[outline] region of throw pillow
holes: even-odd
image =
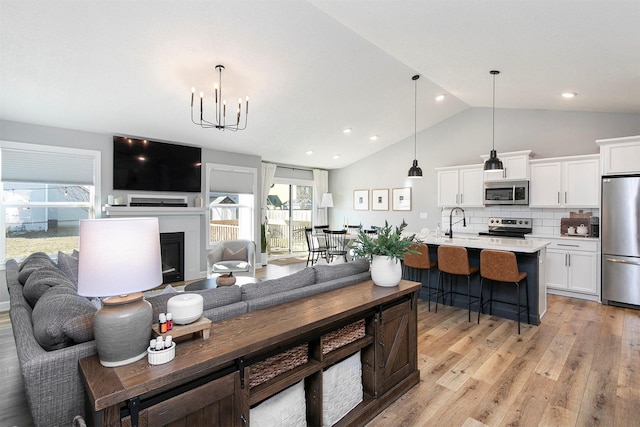
[[[58,255],[58,268],[65,273],[74,284],[77,289],[78,279],[78,256],[74,256],[74,254],[77,254],[77,251],[71,254],[67,254],[59,250]]]
[[[59,286],[67,287],[76,293],[77,290],[75,286],[65,274],[55,266],[49,266],[47,267],[43,267],[33,272],[27,280],[23,288],[23,294],[28,303],[33,307],[45,292],[51,288]]]
[[[48,351],[54,350],[78,343],[82,340],[93,338],[93,323],[88,316],[93,316],[97,310],[93,304],[86,298],[79,296],[73,289],[63,286],[56,286],[45,292],[37,302],[33,310],[32,317],[35,338],[42,347]]]
[[[247,259],[247,248],[246,247],[240,249],[236,251],[232,251],[231,249],[227,248],[225,248],[223,253],[222,260],[223,261],[233,261],[231,260],[246,261]]]
[[[48,255],[42,252],[33,253],[20,263],[19,270],[19,274],[18,278],[21,284],[25,284],[29,276],[35,271],[43,267],[54,266],[53,262]]]

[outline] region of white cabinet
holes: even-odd
[[[439,207],[483,207],[483,169],[482,165],[473,165],[471,166],[437,168],[437,203]]]
[[[589,155],[587,156],[579,156],[531,161],[530,168],[531,178],[529,192],[530,200],[529,207],[575,207],[582,208],[599,206],[600,183],[599,160],[599,155]]]
[[[531,154],[531,150],[524,151],[505,153],[499,153],[498,157],[502,161],[504,169],[500,170],[490,170],[484,171],[484,182],[507,180],[529,180],[529,159]],[[482,155],[481,157],[485,162],[489,157],[489,155]]]
[[[640,135],[637,136],[598,140],[596,142],[600,147],[601,160],[602,164],[602,175],[628,174],[640,172]]]
[[[599,300],[600,296],[599,287],[599,241],[561,238],[559,239],[551,239],[551,244],[547,247],[546,256],[546,286],[549,293],[557,294],[595,300]]]

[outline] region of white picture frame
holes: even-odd
[[[411,211],[411,187],[406,187],[404,188],[394,188],[392,191],[393,205],[392,209],[395,211]]]
[[[389,211],[389,189],[372,189],[371,192],[371,209],[375,211]]]
[[[369,210],[369,190],[354,190],[353,206],[354,210]]]

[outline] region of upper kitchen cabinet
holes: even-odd
[[[530,164],[530,170],[529,207],[563,207],[580,208],[599,207],[600,169],[598,155],[585,155],[550,159],[532,160]]]
[[[504,169],[500,170],[490,170],[484,171],[484,182],[507,180],[530,180],[529,161],[532,151],[530,150],[516,152],[498,153],[498,157],[503,163]],[[489,155],[482,155],[481,157],[485,162],[489,157]]]
[[[483,207],[483,165],[472,165],[467,166],[436,168],[438,189],[437,196],[437,203],[439,207]]]
[[[636,136],[598,140],[596,142],[600,147],[600,151],[602,167],[602,175],[633,174],[640,173],[640,135]]]

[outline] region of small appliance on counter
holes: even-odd
[[[524,238],[526,234],[530,234],[532,231],[532,218],[498,218],[494,217],[488,220],[488,232],[478,232],[479,235],[499,237],[505,237]]]
[[[591,217],[589,221],[589,236],[591,237],[598,238],[600,234],[599,229],[600,231],[599,217]]]

